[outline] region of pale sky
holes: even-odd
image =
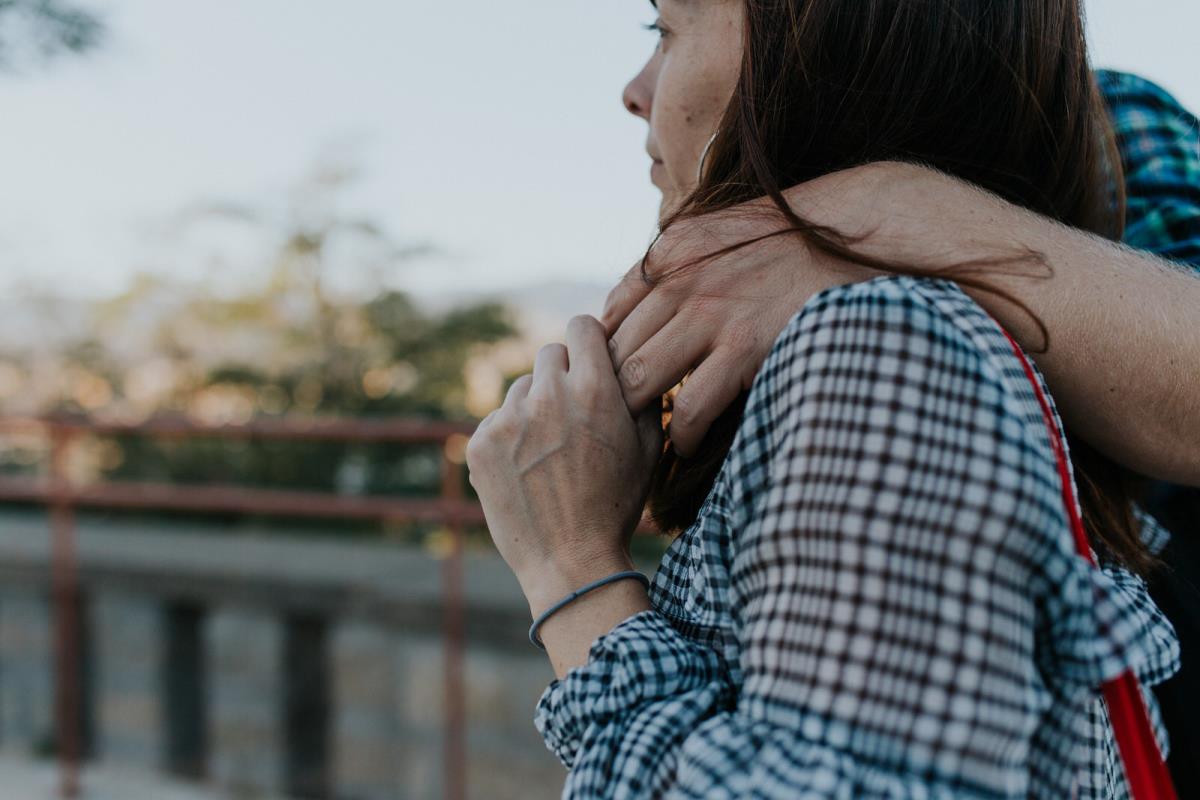
[[[183,209],[214,201],[282,209],[287,190],[331,153],[361,166],[365,177],[346,194],[346,205],[381,223],[400,241],[429,241],[445,252],[408,265],[400,284],[418,290],[510,287],[544,279],[612,283],[650,240],[657,208],[657,191],[649,184],[644,123],[623,111],[620,92],[654,46],[654,36],[639,26],[655,17],[647,0],[207,0],[83,0],[105,16],[111,33],[102,51],[21,75],[0,75],[0,287],[32,283],[81,293],[114,292],[136,271],[159,271],[194,279],[214,268],[162,233]],[[1200,2],[1192,0],[1089,0],[1094,63],[1136,71],[1164,85],[1193,110],[1200,109]],[[221,268],[236,278],[258,268],[261,260],[249,257]]]

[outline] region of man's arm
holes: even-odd
[[[1054,274],[1039,279],[1001,267],[986,274],[991,285],[1018,298],[1043,322],[1049,334],[1049,350],[1035,355],[1068,425],[1105,454],[1148,476],[1200,486],[1200,280],[1156,257],[1069,227],[1007,202],[968,183],[924,167],[885,161],[835,173],[788,190],[788,201],[801,217],[853,234],[870,234],[855,247],[865,253],[933,271],[982,258],[999,257],[1027,248],[1043,253]],[[778,236],[678,275],[651,291],[635,265],[611,294],[601,318],[613,340],[613,356],[628,406],[635,411],[679,382],[690,367],[697,367],[676,396],[670,436],[682,456],[693,453],[712,421],[751,380],[787,320],[818,290],[881,274],[818,255],[796,238]],[[778,214],[748,214],[736,208],[670,228],[647,268],[658,275],[698,254],[779,228]],[[1037,326],[1016,306],[993,293],[970,292],[1030,350],[1043,344]]]
[[[1045,375],[1064,417],[1074,431],[1109,456],[1148,476],[1189,484],[1200,484],[1200,281],[1183,266],[1060,223],[1011,204],[968,183],[924,169],[912,171],[902,165],[880,197],[887,200],[870,215],[881,222],[876,245],[867,244],[866,250],[906,263],[929,263],[929,241],[943,244],[942,264],[952,265],[1018,245],[1043,254],[1053,274],[1047,279],[995,272],[987,278],[1024,303],[1049,331],[1049,347],[1035,357]],[[968,292],[1030,349],[1041,344],[1038,328],[1027,313],[999,296],[967,288]]]

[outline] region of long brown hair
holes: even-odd
[[[886,160],[922,163],[983,187],[1009,201],[1072,226],[1118,240],[1124,228],[1124,181],[1112,131],[1088,58],[1079,0],[745,0],[745,46],[739,80],[713,141],[697,188],[661,223],[659,236],[676,222],[767,195],[787,224],[774,234],[797,235],[819,251],[889,273],[930,275],[930,270],[868,256],[853,249],[856,240],[803,219],[792,211],[780,190],[825,174],[869,162]],[[1143,573],[1155,564],[1139,538],[1131,504],[1137,478],[1067,432],[1086,528],[1100,555]],[[748,392],[743,391],[712,425],[697,454],[683,460],[667,445],[655,473],[649,497],[650,513],[662,531],[673,534],[691,525],[721,466],[738,428]],[[1047,264],[1039,253],[1017,249],[1010,259],[983,259],[936,273],[971,288],[1016,299],[989,284],[986,268],[1007,261]],[[743,241],[653,278],[645,270],[653,245],[642,262],[643,279],[653,284],[751,243]],[[1050,343],[1041,321],[1044,348]]]

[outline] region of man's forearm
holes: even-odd
[[[1006,264],[978,275],[1022,301],[1049,332],[1049,350],[1034,354],[1068,426],[1102,452],[1150,477],[1200,486],[1200,279],[1159,258],[1064,225],[1004,201],[973,186],[928,169],[900,164],[878,164],[863,168],[851,207],[821,201],[821,180],[790,190],[797,212],[853,233],[876,232],[857,247],[868,254],[919,267],[935,268],[1032,249],[1044,255],[1053,275],[1035,267],[1015,273]],[[1030,350],[1042,346],[1038,326],[1018,306],[990,292],[963,287]]]

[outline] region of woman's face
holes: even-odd
[[[627,110],[650,123],[646,148],[653,161],[651,168],[651,182],[663,192],[660,219],[694,188],[701,156],[732,96],[739,75],[742,50],[743,0],[658,0],[660,42],[644,67],[624,89],[623,100]]]

